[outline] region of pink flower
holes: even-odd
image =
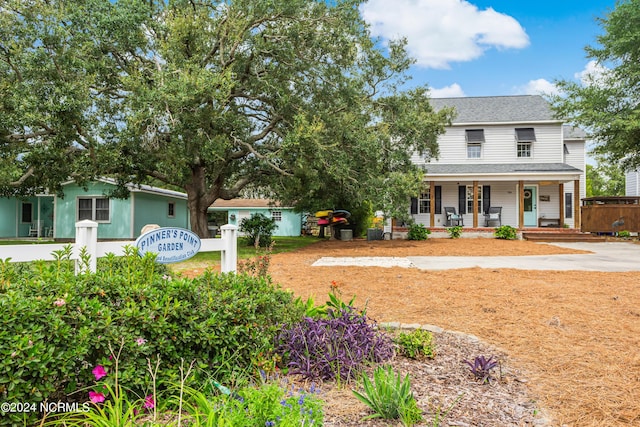
[[[153,409],[155,406],[155,402],[153,396],[154,395],[149,395],[145,397],[144,403],[144,407],[147,409]]]
[[[99,380],[107,375],[106,371],[103,366],[99,365],[97,365],[92,371],[93,375],[94,375],[96,380]]]
[[[97,404],[97,403],[101,403],[105,401],[105,397],[103,393],[96,392],[92,391],[89,392],[89,397],[92,403]]]
[[[140,337],[141,338],[137,338],[136,341],[137,345],[140,346],[146,343],[147,342],[144,338]]]
[[[64,306],[66,303],[64,299],[58,298],[60,299],[56,299],[53,304],[58,307]]]

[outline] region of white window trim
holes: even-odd
[[[278,211],[280,210],[276,211],[271,211],[271,217],[273,221],[280,222],[283,220],[283,215],[282,211]]]
[[[466,158],[469,159],[481,159],[483,155],[483,150],[482,143],[478,142],[467,142],[466,147]],[[478,147],[479,151],[478,156],[470,156],[469,148],[471,147]]]
[[[423,191],[419,194],[418,201],[418,214],[429,214],[430,212],[430,198],[431,200],[430,192],[430,188],[426,188],[422,190]],[[426,209],[424,211],[422,208],[423,203],[421,202],[426,202],[425,207],[426,205]],[[423,196],[427,196],[428,197],[423,197]]]
[[[111,223],[112,211],[113,211],[111,199],[102,195],[89,195],[85,196],[77,196],[76,199],[76,210],[75,208],[76,221],[80,221],[79,216],[79,208],[80,210],[79,201],[81,200],[88,199],[92,199],[92,209],[91,207],[92,215],[92,221],[99,223]],[[96,199],[104,199],[108,200],[108,220],[96,220]]]
[[[516,144],[516,157],[519,159],[529,159],[533,158],[533,150],[534,144],[530,141],[517,141]],[[528,151],[529,155],[527,156],[521,156],[520,153],[521,153],[520,146],[524,146],[527,145],[528,147]]]
[[[466,185],[466,204],[467,214],[472,214],[473,210],[468,209],[473,206],[473,185]],[[483,185],[478,185],[478,213],[482,215],[483,199]]]

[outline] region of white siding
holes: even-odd
[[[515,131],[516,127],[531,127],[531,125],[498,125],[449,127],[438,139],[440,154],[438,159],[431,159],[431,163],[441,164],[490,163],[524,163],[528,162],[543,163],[547,162],[554,163],[559,163],[563,161],[562,126],[558,125],[543,125],[533,126],[536,134],[536,141],[532,143],[532,158],[517,158]],[[467,159],[465,129],[484,129],[485,141],[482,145],[482,157],[478,159]],[[411,160],[417,164],[424,164],[424,159],[415,152]]]
[[[625,196],[640,196],[640,171],[634,171],[632,172],[627,172],[625,176]]]

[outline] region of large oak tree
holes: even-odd
[[[423,87],[403,93],[398,90],[411,63],[400,40],[383,48],[371,36],[359,13],[360,0],[317,1],[307,0],[176,0],[164,1],[142,0],[3,0],[0,10],[0,189],[5,196],[45,191],[60,192],[60,184],[70,177],[80,183],[107,174],[122,183],[158,183],[187,192],[192,229],[201,236],[207,235],[206,210],[218,198],[230,199],[251,188],[304,209],[332,206],[343,201],[354,204],[370,201],[389,210],[400,205],[421,181],[409,159],[413,151],[437,156],[436,138],[452,115],[450,111],[433,112],[428,102],[428,92]]]

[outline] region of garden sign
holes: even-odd
[[[200,251],[201,243],[200,239],[196,234],[189,230],[176,227],[164,227],[157,228],[143,234],[135,241],[135,245],[138,249],[138,253],[142,256],[149,252],[157,254],[156,262],[166,264],[180,262],[189,259]]]

